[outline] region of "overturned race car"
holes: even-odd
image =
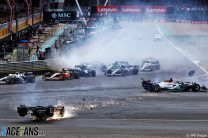
[[[45,106],[38,106],[32,107],[23,105],[19,105],[21,106],[17,107],[17,113],[20,115],[18,116],[25,117],[29,112],[31,116],[34,117],[35,120],[43,121],[48,119],[49,118],[54,117],[52,116],[56,115],[60,117],[63,117],[65,112],[64,106],[51,106],[53,105]]]
[[[0,79],[0,84],[15,84],[30,83],[34,83],[35,81],[35,77],[32,72],[24,72],[26,73],[21,73],[9,74],[9,75],[4,77]]]
[[[117,61],[115,62],[111,65],[108,67],[107,68],[104,75],[109,76],[121,76],[134,75],[138,75],[139,71],[139,66],[137,65],[129,65],[129,63],[125,61]]]
[[[161,82],[153,82],[149,80],[143,80],[142,83],[143,88],[148,91],[153,92],[167,91],[176,92],[187,92],[191,91],[196,92],[206,92],[207,90],[208,89],[204,86],[202,86],[195,82],[189,82],[177,81],[173,81],[171,77],[170,80],[166,80]]]

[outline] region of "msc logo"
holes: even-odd
[[[51,17],[55,19],[58,18],[70,18],[71,17],[71,13],[66,13],[62,12],[64,13],[53,13],[52,12]]]
[[[56,13],[52,13],[51,16],[51,17],[55,19],[56,17],[57,19],[57,14]]]

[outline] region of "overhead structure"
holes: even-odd
[[[75,0],[77,6],[81,15],[83,16],[83,13],[79,3],[78,0]],[[87,23],[84,17],[83,19],[83,21],[86,27]]]
[[[108,0],[106,0],[104,5],[105,7],[108,3]]]

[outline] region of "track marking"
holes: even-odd
[[[10,91],[4,92],[0,92],[2,94],[26,94],[39,93],[56,92],[64,91],[65,92],[75,92],[79,91],[83,92],[90,91],[105,90],[112,89],[131,89],[129,88],[133,89],[138,88],[137,84],[135,87],[134,85],[138,83],[132,83],[134,84],[118,85],[108,85],[96,86],[84,87],[86,86],[81,87],[67,88],[51,89],[44,89],[34,90],[36,89],[32,90],[18,91]]]
[[[159,121],[166,122],[164,121],[175,122],[208,122],[208,120],[204,119],[198,119],[200,120],[196,119],[189,119],[191,120],[187,119],[82,119],[76,118],[78,119],[72,119],[75,120],[90,120],[88,121],[93,120],[103,120],[101,121],[106,120],[112,120],[127,121]],[[16,119],[12,118],[4,119],[0,119],[0,121],[30,121],[30,118],[26,118],[26,116],[24,120],[23,118],[21,119]],[[71,118],[67,118],[70,119],[71,121]],[[67,119],[66,117],[65,119]]]
[[[203,75],[208,75],[208,71],[198,64],[198,61],[194,61],[189,58],[181,49],[177,47],[168,39],[167,38],[159,27],[156,25],[156,27],[158,31],[168,43],[180,53],[194,64],[198,67],[204,72],[207,73]]]

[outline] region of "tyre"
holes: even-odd
[[[74,79],[79,79],[80,78],[80,74],[78,73],[74,73]]]
[[[26,80],[27,83],[34,83],[35,81],[35,77],[33,76],[29,76]]]
[[[153,92],[159,92],[160,90],[160,86],[158,85],[154,85],[153,88]]]
[[[7,79],[6,82],[6,84],[13,84],[14,82],[14,80],[12,79]]]
[[[32,78],[31,82],[34,83],[35,81],[35,77],[32,77]]]
[[[183,91],[187,92],[190,91],[190,87],[185,87]]]
[[[23,117],[26,116],[28,111],[26,107],[22,106],[21,106],[17,108],[17,110],[19,114],[19,116]]]
[[[138,69],[133,69],[132,74],[134,75],[138,75],[139,71]]]
[[[44,75],[43,74],[42,79],[45,79],[47,77]]]
[[[192,91],[195,92],[199,92],[200,90],[201,89],[199,84],[194,84],[192,87]]]
[[[52,106],[50,106],[46,108],[46,115],[49,117],[53,117],[54,113],[54,107]]]
[[[91,71],[91,76],[94,77],[96,77],[96,71],[94,70]]]
[[[123,70],[122,72],[122,76],[126,76],[128,74],[127,70]]]

